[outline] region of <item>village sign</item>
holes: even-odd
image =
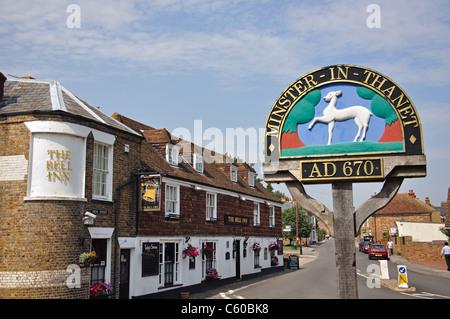
[[[364,67],[349,65],[335,65],[322,68],[302,76],[285,89],[275,102],[268,116],[265,127],[265,140],[264,181],[271,183],[285,183],[294,199],[304,210],[311,213],[324,222],[332,236],[338,237],[342,226],[335,223],[344,223],[346,228],[343,234],[347,241],[357,235],[362,224],[368,217],[389,203],[400,187],[404,178],[426,177],[426,163],[420,119],[415,107],[405,92],[389,78],[373,70]],[[361,182],[384,182],[383,187],[377,195],[371,197],[354,212],[352,194],[352,184]],[[303,184],[331,183],[333,188],[333,213],[323,204],[307,195]],[[337,217],[344,213],[343,221]]]

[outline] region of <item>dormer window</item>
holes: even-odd
[[[178,166],[178,147],[174,145],[170,144],[167,144],[166,147],[166,159],[169,164],[176,166]]]
[[[254,187],[255,185],[255,174],[252,172],[248,172],[248,182],[249,186]]]
[[[231,181],[236,182],[237,182],[238,178],[237,167],[233,165],[231,165],[230,168],[230,177]]]
[[[204,163],[202,155],[195,153],[193,159],[193,164],[195,170],[200,173],[203,173],[204,169]]]

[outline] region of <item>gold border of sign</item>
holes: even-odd
[[[140,211],[160,211],[161,209],[161,186],[162,180],[161,175],[157,174],[153,174],[149,175],[144,175],[140,176],[139,180],[138,191],[139,198],[138,209]],[[159,189],[155,191],[155,196],[158,195],[159,199],[157,207],[151,208],[147,208],[142,206],[143,194],[142,187],[144,183],[145,180],[150,179],[155,179],[155,177],[158,181]]]
[[[385,179],[384,172],[384,165],[382,157],[353,157],[349,158],[330,159],[320,160],[311,160],[299,161],[300,171],[300,182],[313,182],[317,181],[322,182],[327,182],[335,180],[344,180],[348,181],[365,179],[364,180],[370,179],[373,180],[377,180],[381,181]],[[380,160],[380,175],[362,176],[355,176],[343,177],[343,176],[324,178],[313,178],[303,177],[302,164],[305,163],[314,163],[321,162],[319,163],[329,162],[333,163],[339,161],[361,161]]]
[[[295,159],[311,157],[336,157],[345,155],[345,153],[339,154],[326,154],[301,156],[281,156],[281,130],[284,126],[285,121],[288,115],[297,102],[301,99],[308,93],[313,90],[326,85],[334,83],[354,83],[368,88],[374,91],[384,98],[386,95],[381,92],[381,90],[366,83],[352,80],[342,79],[338,79],[336,78],[308,88],[292,101],[292,103],[286,111],[279,126],[279,135],[277,139],[278,147],[278,159]],[[321,71],[339,67],[343,68],[348,67],[352,67],[371,72],[382,77],[391,82],[395,85],[409,102],[417,117],[418,125],[420,130],[422,155],[424,150],[422,126],[417,110],[412,101],[405,91],[394,81],[390,78],[379,72],[369,68],[361,66],[348,64],[338,64],[320,68],[310,72],[298,78],[290,84],[287,87],[277,98],[270,111],[265,124],[265,129],[267,129],[272,113],[278,102],[293,86],[296,82],[297,83],[311,75]],[[392,107],[396,113],[401,124],[402,134],[403,152],[406,152],[404,127],[402,118],[395,106],[391,103],[390,99],[386,98],[385,99]],[[352,155],[364,155],[387,154],[402,153],[398,151],[384,151],[380,152],[374,152],[352,153]],[[267,142],[266,137],[264,140],[264,158],[268,146],[266,144]],[[266,130],[265,137],[268,135]],[[320,78],[324,77],[326,75],[322,75]]]

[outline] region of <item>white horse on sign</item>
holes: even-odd
[[[362,141],[365,139],[366,133],[372,113],[366,108],[361,106],[354,106],[343,109],[336,109],[337,98],[342,94],[342,91],[338,91],[334,92],[329,92],[324,98],[325,101],[330,102],[323,112],[323,117],[315,117],[307,129],[311,130],[316,123],[317,122],[328,123],[328,145],[332,144],[331,143],[335,121],[344,121],[353,118],[355,122],[358,127],[358,132],[353,142],[357,141],[361,134],[361,131],[363,131],[360,141]]]

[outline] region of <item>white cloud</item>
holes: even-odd
[[[438,84],[448,77],[446,73],[450,66],[449,43],[446,37],[450,30],[446,17],[450,11],[444,2],[404,1],[378,1],[381,9],[381,29],[369,29],[366,25],[368,1],[309,1],[282,3],[273,1],[237,0],[233,1],[221,0],[210,1],[190,0],[161,0],[144,3],[136,1],[79,0],[81,11],[81,29],[70,29],[65,25],[68,14],[65,10],[71,1],[22,1],[3,6],[0,15],[0,36],[6,45],[0,48],[2,54],[29,60],[36,64],[45,61],[61,64],[80,61],[90,61],[94,62],[113,61],[113,65],[142,68],[150,71],[181,72],[192,70],[203,70],[231,79],[254,76],[285,77],[293,80],[305,72],[325,65],[339,63],[352,63],[365,65],[386,73],[399,82],[426,81],[433,84]]]

